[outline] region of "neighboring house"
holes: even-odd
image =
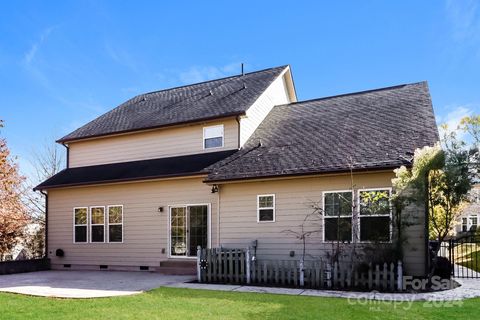
[[[469,197],[469,203],[463,208],[462,213],[457,220],[457,224],[455,230],[455,234],[458,236],[473,234],[477,231],[478,225],[480,221],[480,184],[476,184],[470,192]]]
[[[375,190],[388,197],[395,168],[409,164],[415,149],[438,142],[438,134],[427,84],[423,82],[298,102],[289,65],[211,81],[138,95],[57,141],[67,147],[67,168],[35,188],[48,193],[48,255],[54,268],[153,270],[169,261],[195,259],[197,246],[244,248],[257,241],[256,255],[261,258],[300,259],[302,243],[285,231],[298,229],[307,214],[312,213],[312,202],[324,206],[326,214],[318,234],[308,239],[308,253],[319,257],[328,253],[336,239],[349,242],[355,237],[367,244],[379,239],[387,243],[392,240],[392,213],[385,197],[375,203],[367,199],[371,191]],[[415,223],[407,228],[408,241],[404,259],[407,274],[424,275],[426,262],[426,226],[424,209],[413,210]],[[338,229],[338,214],[343,228]]]

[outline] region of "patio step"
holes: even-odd
[[[166,260],[160,262],[160,266],[157,268],[157,272],[168,275],[196,275],[196,260]]]

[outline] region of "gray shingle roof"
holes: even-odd
[[[283,66],[250,73],[195,84],[138,95],[60,139],[57,142],[62,142],[105,135],[160,127],[184,123],[193,122],[230,116],[242,115],[257,99],[263,92],[281,73],[288,66]]]
[[[228,150],[226,151],[212,152],[206,153],[144,160],[79,167],[69,168],[65,169],[35,187],[34,190],[42,190],[65,187],[131,181],[178,177],[206,174],[205,168],[231,155],[237,150]]]
[[[354,170],[359,170],[397,167],[406,163],[416,148],[435,144],[439,139],[427,83],[422,82],[295,103],[275,107],[239,152],[207,169],[211,172],[206,181],[216,181],[317,173],[348,171],[350,167]]]

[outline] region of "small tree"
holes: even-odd
[[[461,121],[459,127],[459,129],[469,134],[473,141],[472,141],[476,146],[480,146],[480,115],[472,115],[474,116],[464,117]]]
[[[0,260],[4,259],[5,255],[9,254],[18,243],[25,232],[25,227],[30,221],[22,201],[22,185],[24,178],[19,174],[17,165],[11,156],[5,139],[1,138],[0,141]],[[3,123],[0,119],[0,128],[3,127]]]
[[[330,263],[340,262],[342,257],[348,260],[353,270],[355,262],[359,255],[357,248],[358,239],[357,228],[354,221],[351,223],[344,222],[339,211],[337,216],[328,216],[336,219],[333,226],[336,234],[336,240],[331,242],[331,251],[327,253],[326,257]],[[303,221],[298,227],[298,231],[290,229],[284,230],[281,232],[292,235],[302,243],[302,252],[301,261],[304,262],[307,255],[307,240],[311,237],[322,233],[326,226],[324,217],[326,213],[321,202],[310,201],[308,205],[312,211],[306,215]],[[352,214],[352,220],[355,220],[357,216],[356,203],[355,198],[346,198],[341,195],[338,195],[341,206],[350,207]],[[351,191],[355,190],[356,187],[354,182],[353,167],[354,164],[351,156],[349,160]],[[351,231],[352,240],[346,240],[342,239],[342,232],[346,230]]]
[[[439,170],[431,170],[428,177],[428,201],[430,216],[430,237],[442,242],[445,238],[453,229],[457,220],[462,213],[462,208],[468,201],[468,194],[471,188],[476,175],[476,166],[475,159],[478,159],[478,150],[474,144],[470,145],[465,141],[457,139],[457,132],[460,128],[456,130],[450,131],[446,125],[441,125],[444,133],[442,141],[445,157],[443,168]],[[472,133],[477,132],[473,128]]]
[[[430,237],[442,242],[453,228],[463,202],[467,199],[467,194],[471,187],[471,181],[467,165],[465,164],[466,154],[460,151],[443,151],[439,145],[432,147],[425,147],[415,151],[412,170],[409,170],[403,166],[395,171],[397,177],[392,181],[397,191],[393,201],[399,206],[403,206],[413,203],[425,203],[428,207],[428,216],[430,224]]]
[[[474,175],[474,179],[478,182],[480,179],[480,115],[474,115],[472,116],[463,118],[460,123],[458,129],[468,134],[471,144],[468,149],[469,149],[469,155],[470,169]]]
[[[405,166],[395,170],[396,176],[392,181],[397,191],[394,200],[397,206],[402,208],[411,203],[423,204],[427,206],[430,232],[430,238],[442,243],[453,229],[460,214],[463,204],[467,199],[468,193],[472,186],[471,173],[469,167],[470,151],[463,148],[461,143],[457,141],[455,135],[449,134],[444,139],[444,150],[438,145],[431,147],[425,147],[415,151],[412,169],[408,170]],[[432,268],[430,276],[434,274],[439,245],[434,253]]]

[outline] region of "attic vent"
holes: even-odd
[[[102,269],[108,269],[108,266],[106,265],[100,265],[99,268]]]
[[[142,271],[148,271],[149,269],[149,267],[147,266],[141,266],[138,268]]]

